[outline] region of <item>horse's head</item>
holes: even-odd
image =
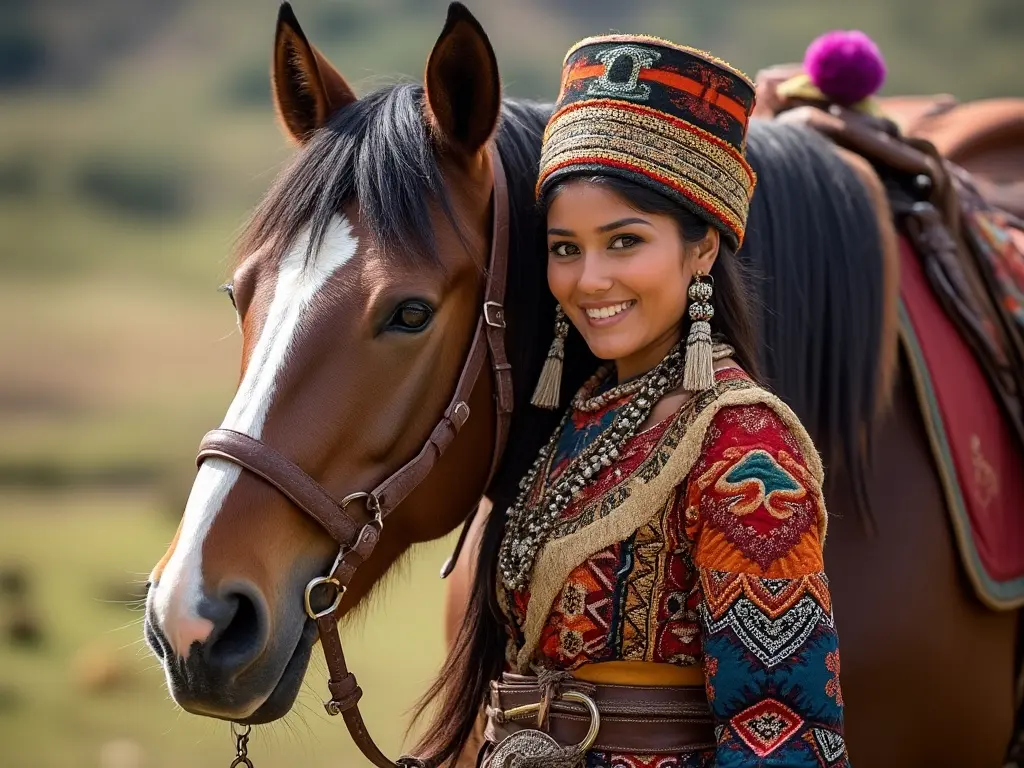
[[[480,25],[456,3],[427,62],[424,87],[400,84],[357,99],[343,77],[308,42],[286,3],[278,20],[273,62],[273,88],[279,116],[299,151],[252,218],[228,292],[236,308],[243,339],[240,383],[221,426],[254,437],[292,460],[337,499],[373,487],[418,453],[449,403],[479,314],[490,239],[492,170],[488,144],[499,119],[500,89],[494,53]],[[292,707],[317,630],[304,611],[305,584],[327,570],[338,548],[325,532],[272,486],[232,462],[210,457],[200,467],[174,541],[151,575],[145,636],[163,663],[174,700],[193,713],[256,723],[278,718]],[[483,374],[468,399],[472,416],[425,482],[389,518],[376,552],[351,583],[342,605],[351,609],[411,543],[439,537],[454,528],[483,494],[493,446],[492,381]]]

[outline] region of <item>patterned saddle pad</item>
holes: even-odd
[[[993,609],[1006,610],[1024,606],[1024,454],[995,398],[974,354],[936,298],[916,253],[906,239],[901,239],[901,337],[910,366],[964,566],[979,598]]]

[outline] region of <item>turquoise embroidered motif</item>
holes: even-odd
[[[726,495],[738,495],[742,498],[736,502],[732,512],[742,517],[755,511],[763,505],[777,519],[787,519],[792,512],[784,506],[787,502],[800,501],[806,494],[804,487],[767,451],[759,449],[748,452],[716,482],[716,491]]]

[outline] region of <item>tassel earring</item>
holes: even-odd
[[[713,294],[713,278],[698,270],[688,289],[688,295],[691,302],[689,309],[691,324],[686,346],[683,383],[683,387],[686,391],[699,392],[709,389],[714,385],[713,351],[710,322],[714,315],[714,309],[710,302]]]
[[[539,379],[531,400],[532,404],[538,407],[553,410],[558,408],[563,367],[565,341],[569,330],[569,323],[560,305],[556,305],[555,334]]]

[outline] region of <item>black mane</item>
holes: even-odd
[[[745,243],[737,255],[761,279],[755,280],[761,301],[762,368],[768,385],[793,408],[813,438],[826,466],[826,486],[841,470],[852,482],[860,515],[870,518],[865,481],[872,423],[875,415],[882,331],[882,246],[875,210],[867,190],[851,168],[838,157],[832,145],[811,129],[755,119],[749,127],[747,156],[759,179],[752,202]]]
[[[308,257],[312,258],[321,243],[333,216],[353,198],[359,201],[361,222],[385,252],[412,258],[436,259],[430,204],[438,204],[454,224],[436,151],[423,118],[423,86],[410,84],[397,84],[372,92],[334,114],[325,127],[314,134],[276,181],[254,213],[238,250],[245,255],[271,242],[282,252],[306,226],[311,228]]]

